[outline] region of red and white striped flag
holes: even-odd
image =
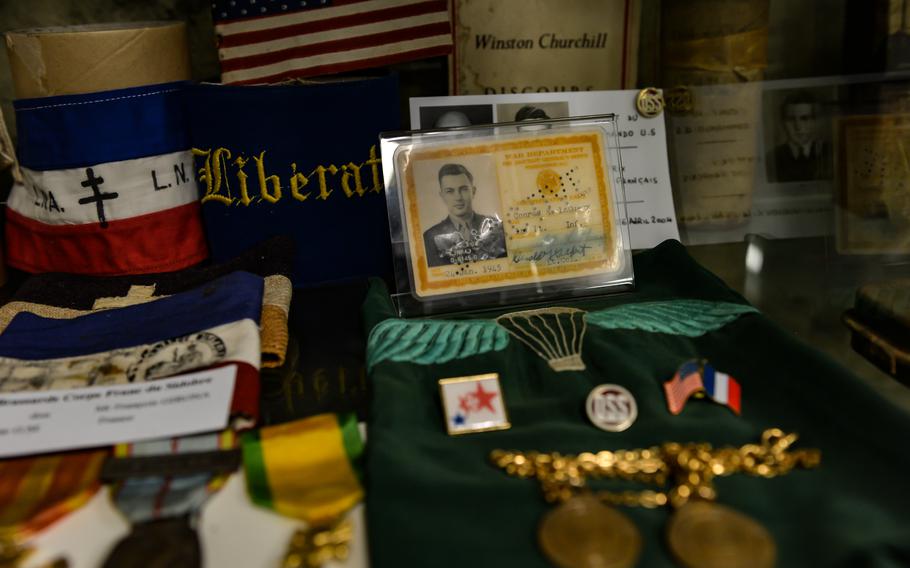
[[[678,415],[682,410],[686,402],[691,395],[704,389],[701,373],[701,367],[697,361],[689,361],[682,365],[672,379],[663,384],[667,400],[668,410],[674,415]]]
[[[228,84],[270,83],[289,78],[331,74],[448,54],[452,48],[450,15],[447,0],[215,0],[212,5],[222,71],[222,82]]]

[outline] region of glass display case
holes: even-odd
[[[19,0],[0,3],[10,65],[0,65],[0,224],[0,566],[165,566],[606,566],[738,566],[894,566],[908,559],[904,436],[910,417],[910,0]],[[8,427],[14,404],[59,402],[50,391],[89,388],[149,397],[178,388],[213,388],[180,417],[159,428],[148,418],[138,439],[111,425],[98,438],[59,418],[56,437],[33,425]]]

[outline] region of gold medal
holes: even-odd
[[[734,510],[712,502],[700,501],[691,501],[676,512],[668,524],[668,536],[669,546],[676,559],[686,568],[770,568],[774,566],[776,551],[774,540],[767,530],[754,520]]]
[[[785,474],[797,467],[814,468],[821,462],[818,449],[790,450],[797,438],[796,434],[786,434],[777,428],[762,432],[761,444],[747,444],[739,448],[714,448],[709,444],[667,442],[659,447],[630,450],[604,450],[573,455],[550,453],[495,450],[490,455],[492,462],[512,477],[538,479],[547,502],[564,502],[544,516],[538,530],[539,545],[548,559],[560,568],[616,568],[634,566],[640,552],[641,538],[633,523],[607,505],[639,506],[653,508],[670,504],[678,508],[667,527],[669,547],[679,564],[687,568],[773,568],[776,556],[776,546],[770,533],[757,522],[734,510],[708,500],[717,497],[713,478],[739,473],[769,478]],[[664,487],[669,482],[674,486],[666,491],[599,491],[596,497],[584,491],[588,479],[620,479]]]
[[[571,498],[546,514],[542,520],[538,533],[539,545],[548,559],[561,568],[624,568],[634,566],[640,553],[641,538],[635,525],[618,511],[604,505],[593,495],[583,495]]]

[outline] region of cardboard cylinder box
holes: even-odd
[[[185,80],[191,78],[191,73],[185,24],[181,22],[135,22],[61,27],[38,28],[12,31],[5,34],[7,51],[10,63],[16,99],[86,93]]]

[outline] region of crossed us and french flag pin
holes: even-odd
[[[741,389],[739,383],[730,375],[717,371],[709,362],[702,360],[691,360],[682,364],[673,378],[663,384],[669,411],[674,415],[678,415],[683,409],[689,398],[694,395],[699,398],[706,396],[718,403],[726,406],[739,416],[741,412]]]

